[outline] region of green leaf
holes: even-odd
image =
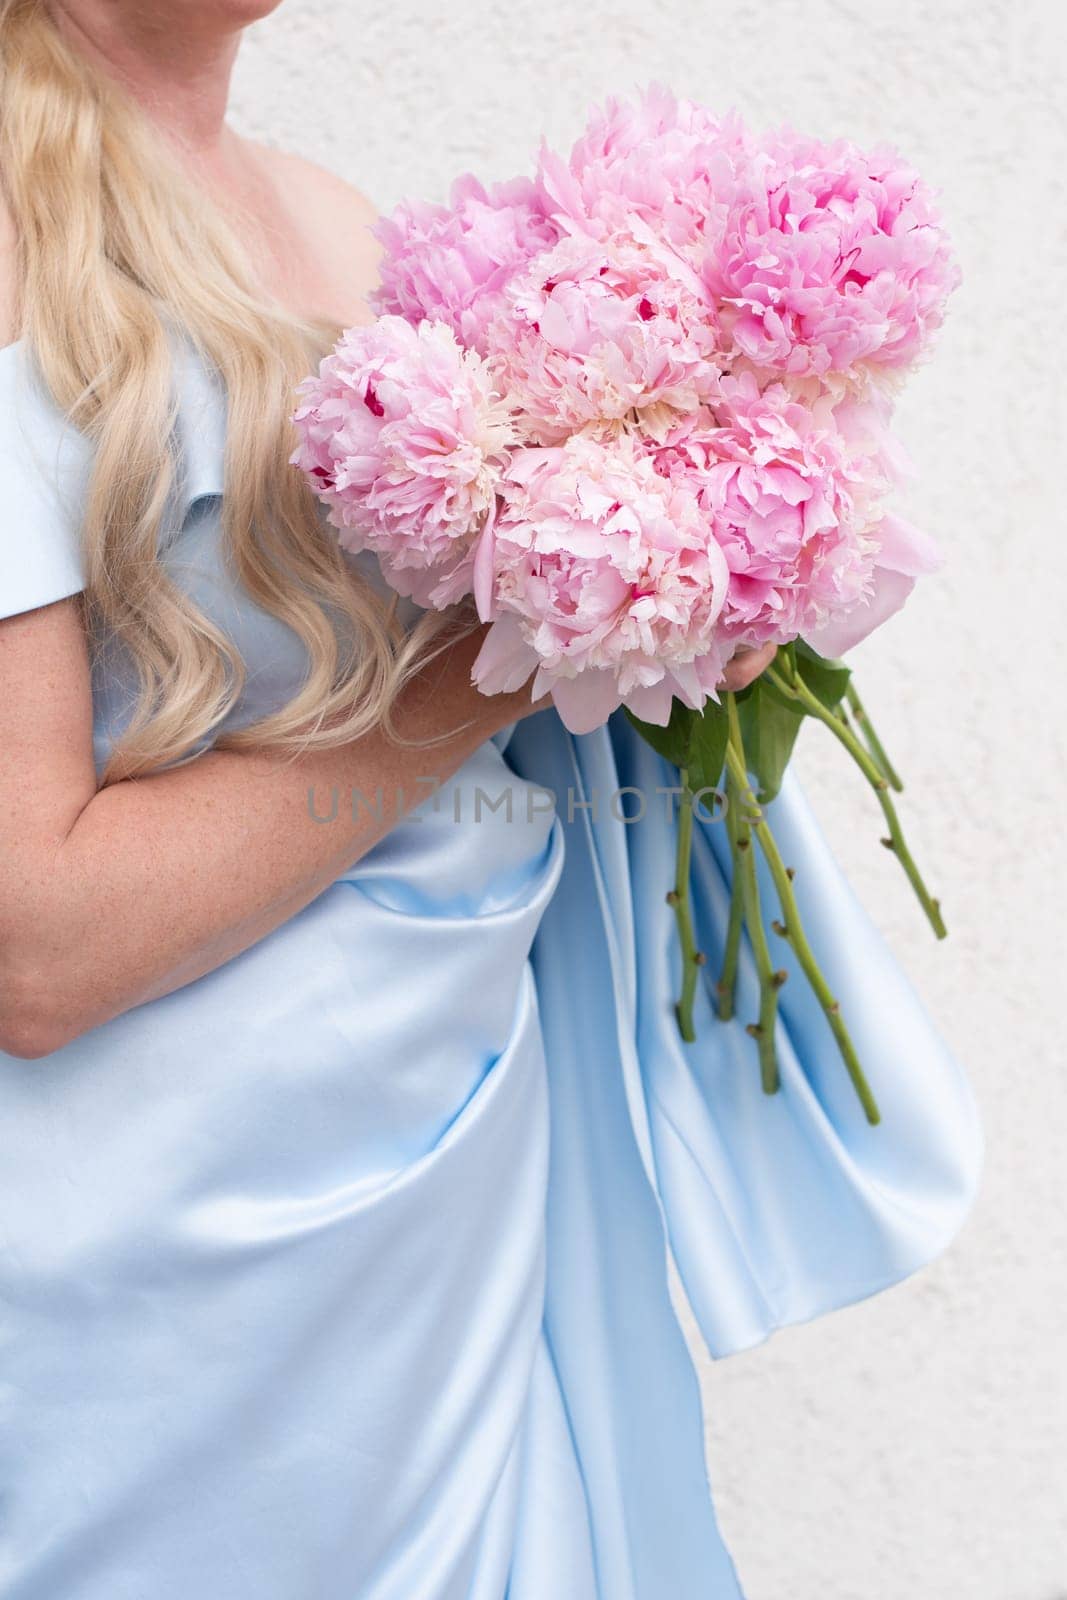
[[[625,708],[625,713],[632,726],[654,750],[678,768],[684,768],[688,762],[693,721],[697,715],[675,698],[672,704],[670,719],[666,727],[642,721]]]
[[[850,668],[840,661],[822,657],[803,641],[798,639],[794,644],[796,670],[806,685],[827,710],[835,711],[844,697],[851,674]]]
[[[716,788],[723,771],[729,730],[725,706],[709,700],[700,713],[688,708],[676,697],[673,702],[669,723],[665,726],[645,723],[626,709],[626,715],[631,724],[647,743],[674,766],[687,771],[690,788],[694,791]]]
[[[759,678],[753,686],[754,692],[737,705],[747,765],[757,782],[760,802],[767,802],[777,795],[804,716],[803,711],[783,698],[769,683]]]
[[[717,788],[723,772],[729,733],[729,725],[725,705],[708,699],[701,713],[691,712],[692,726],[688,765],[690,788],[694,791]]]

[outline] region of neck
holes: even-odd
[[[117,9],[109,0],[51,0],[51,10],[57,27],[89,62],[119,82],[143,107],[157,126],[195,159],[209,162],[224,152],[228,142],[225,116],[231,72],[240,39],[239,31],[210,25],[176,27],[167,7],[147,5]]]

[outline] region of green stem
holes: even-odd
[[[806,712],[824,723],[846,748],[875,791],[883,791],[887,786],[887,779],[848,725],[826,708],[798,674],[791,674],[787,677],[775,668],[766,669],[766,676],[782,694],[799,702]]]
[[[717,1014],[720,1020],[726,1021],[732,1019],[735,1013],[735,995],[740,943],[744,911],[741,882],[741,853],[739,848],[738,817],[740,810],[740,799],[731,780],[727,776],[727,788],[725,822],[732,864],[729,917],[721,972],[717,987]]]
[[[846,689],[847,703],[873,757],[881,769],[891,788],[897,792],[902,792],[904,787],[885,750],[851,680]]]
[[[743,804],[735,807],[735,825],[737,829],[737,865],[739,869],[744,920],[751,944],[759,982],[760,1007],[758,1022],[748,1025],[746,1031],[757,1040],[762,1086],[766,1093],[776,1093],[780,1083],[775,1044],[775,1027],[778,1003],[778,992],[786,976],[784,971],[775,971],[770,954],[762,913],[754,852],[752,848],[752,824]],[[758,810],[745,776],[745,760],[735,696],[731,693],[726,695],[730,732],[727,756],[738,797],[743,802],[750,800],[758,816]],[[744,782],[737,783],[736,770],[739,766]]]
[[[853,732],[847,722],[827,709],[796,673],[785,677],[773,667],[767,670],[767,675],[780,692],[794,699],[812,716],[825,724],[853,758],[874,790],[889,829],[889,838],[883,838],[883,844],[896,855],[938,939],[946,937],[947,932],[938,900],[931,895],[907,846],[895,806],[888,792],[889,780]]]
[[[694,1042],[696,1036],[693,1015],[698,970],[706,958],[697,950],[693,930],[689,887],[692,843],[693,809],[693,794],[689,786],[687,769],[680,771],[681,795],[678,822],[675,885],[666,897],[674,910],[682,953],[682,981],[680,997],[675,1009],[682,1040],[688,1043]]]
[[[878,796],[890,835],[882,838],[882,844],[896,855],[918,899],[937,938],[942,939],[947,936],[947,928],[943,918],[939,900],[930,894],[906,843],[894,803],[887,792],[883,791]]]
[[[800,966],[825,1014],[843,1060],[869,1123],[876,1124],[880,1121],[880,1113],[839,1008],[806,937],[793,888],[790,871],[784,865],[768,823],[753,795],[742,756],[731,742],[727,750],[727,762],[731,778],[741,790],[749,813],[751,830],[755,835],[769,867],[783,912],[784,923],[775,926],[788,940]]]

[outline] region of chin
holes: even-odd
[[[282,0],[219,0],[205,9],[212,20],[224,22],[234,29],[239,29],[261,20],[279,8]]]
[[[243,26],[259,20],[269,15],[279,8],[283,0],[226,0],[225,8],[237,24]]]
[[[175,0],[174,4],[151,15],[149,20],[152,27],[159,30],[181,27],[195,29],[198,34],[235,33],[269,15],[280,7],[281,0]],[[139,0],[112,0],[111,8],[121,20],[124,14],[135,13],[144,20]]]

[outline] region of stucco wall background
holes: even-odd
[[[1060,831],[1064,791],[1064,525],[1055,459],[1067,422],[1062,394],[1067,143],[1060,77],[1067,38],[1062,5],[866,0],[614,0],[519,0],[509,5],[290,0],[250,36],[237,75],[236,122],[246,130],[314,157],[359,184],[383,209],[410,190],[442,198],[452,174],[469,165],[492,177],[522,170],[539,135],[569,142],[588,100],[656,78],[722,109],[732,103],[757,124],[787,120],[820,134],[894,140],[940,189],[966,274],[933,363],[914,380],[898,419],[919,471],[903,507],[942,541],[950,560],[891,629],[856,652],[866,698],[909,783],[904,805],[913,843],[945,902],[952,937],[936,945],[879,838],[879,819],[868,794],[813,729],[805,735],[801,768],[849,872],[974,1079],[987,1128],[988,1156],[981,1201],[957,1243],[937,1264],[901,1288],[721,1364],[701,1359],[711,1462],[721,1516],[752,1600],[1064,1600],[1067,1595],[1067,1220],[1063,1191],[1067,1106],[1055,1010],[1065,983],[1060,945],[1067,891]]]

